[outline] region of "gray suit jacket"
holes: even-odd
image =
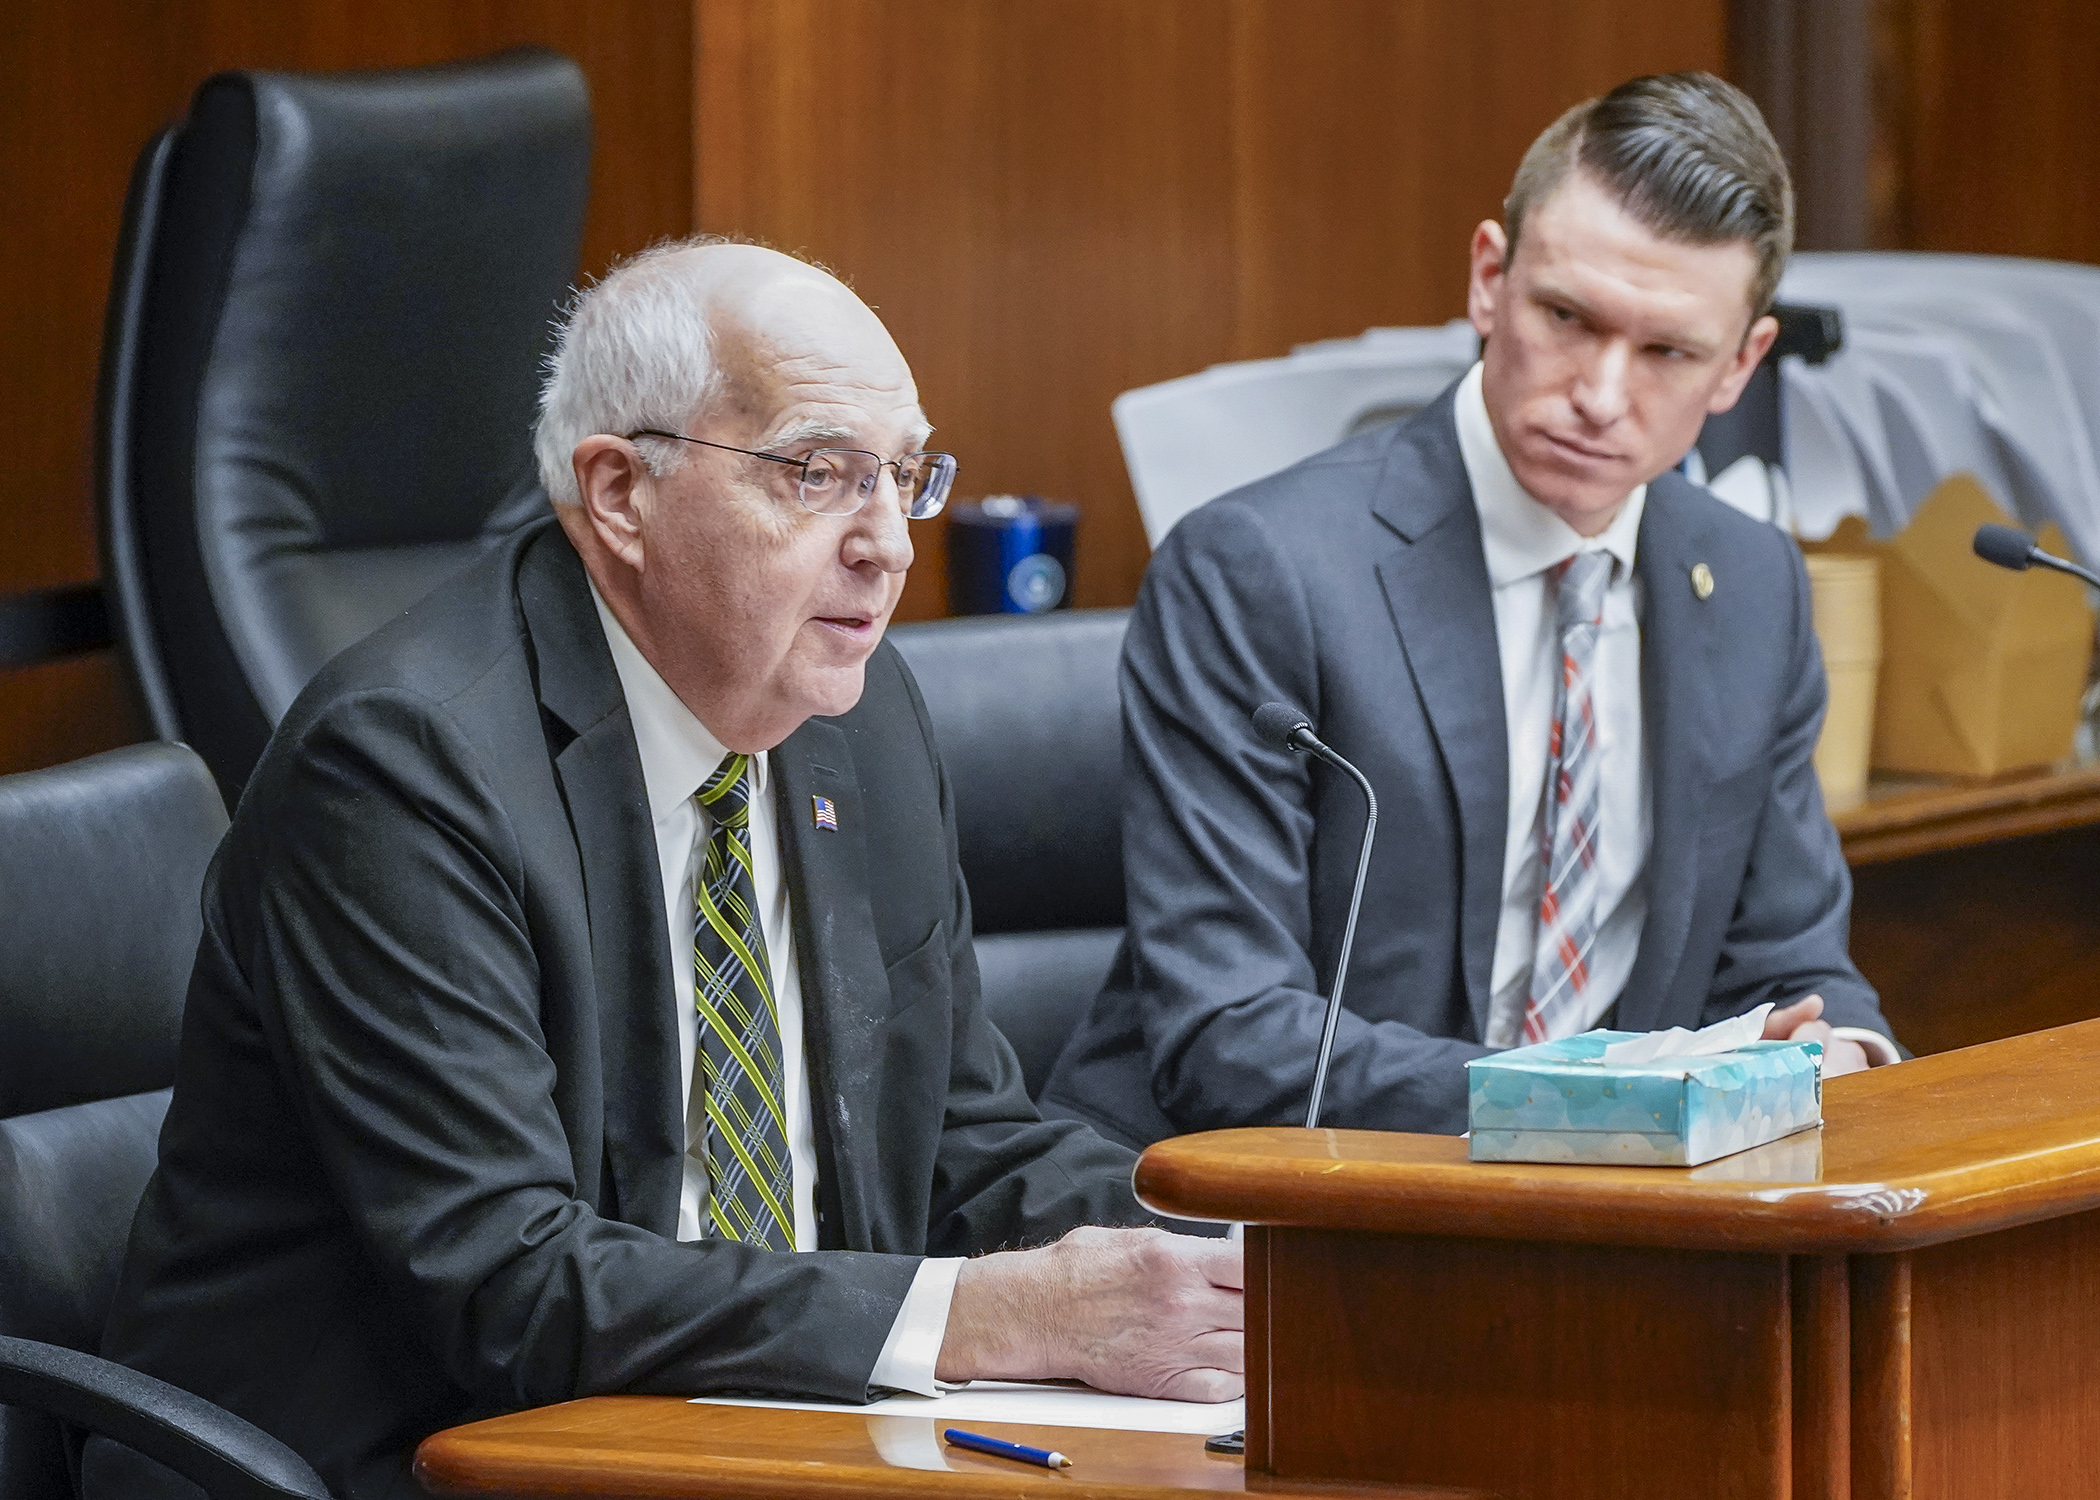
[[[1412,420],[1363,435],[1202,507],[1173,530],[1150,565],[1122,659],[1128,933],[1106,986],[1053,1072],[1043,1107],[1135,1145],[1203,1128],[1301,1122],[1364,822],[1360,793],[1340,776],[1257,739],[1249,714],[1271,699],[1299,706],[1377,788],[1382,816],[1324,1112],[1332,1125],[1451,1133],[1465,1129],[1464,1061],[1483,1054],[1508,814],[1506,730],[1491,590],[1448,392]],[[1644,591],[1642,691],[1655,789],[1646,928],[1614,1022],[1626,1030],[1697,1024],[1819,991],[1832,1021],[1887,1030],[1875,996],[1846,955],[1851,882],[1811,766],[1826,695],[1804,568],[1793,542],[1672,473],[1651,484],[1636,555]],[[1704,561],[1717,582],[1710,599],[1695,597],[1689,571]]]

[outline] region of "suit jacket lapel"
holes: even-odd
[[[1708,613],[1693,592],[1689,577],[1701,540],[1688,531],[1683,508],[1673,503],[1674,477],[1665,475],[1651,485],[1638,540],[1636,569],[1643,591],[1642,670],[1643,707],[1652,793],[1652,838],[1644,872],[1649,903],[1636,962],[1618,1006],[1616,1025],[1623,1030],[1650,1030],[1658,1025],[1687,939],[1694,898],[1702,808],[1712,775],[1715,724]]]
[[[662,916],[662,898],[651,815],[629,714],[580,563],[565,540],[552,529],[531,548],[519,572],[519,600],[534,651],[541,707],[572,736],[554,759],[582,870],[598,1012],[606,1123],[606,1152],[622,1220],[663,1235],[674,1235],[684,1150],[683,1103],[677,1092],[677,994]]]
[[[1461,456],[1452,413],[1453,391],[1448,391],[1401,431],[1379,484],[1373,512],[1405,542],[1376,567],[1403,652],[1452,790],[1460,832],[1460,940],[1465,990],[1477,1037],[1485,1034],[1501,894],[1508,814],[1508,747],[1496,625],[1477,512]]]
[[[772,751],[782,861],[789,888],[804,1011],[804,1035],[823,1216],[820,1244],[823,1248],[891,1249],[875,1232],[883,1211],[873,1195],[881,1173],[871,1151],[877,1134],[863,1124],[880,1105],[878,1031],[888,1015],[890,989],[873,917],[864,836],[867,820],[850,746],[835,722],[813,718]],[[836,813],[837,829],[816,827],[813,798],[827,797]]]

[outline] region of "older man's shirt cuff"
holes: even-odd
[[[1867,1055],[1870,1066],[1881,1066],[1901,1062],[1902,1054],[1891,1039],[1878,1032],[1862,1027],[1839,1026],[1831,1028],[1833,1036],[1838,1039],[1851,1041],[1861,1046]]]
[[[869,1385],[929,1396],[940,1394],[934,1375],[961,1266],[962,1258],[928,1258],[921,1263],[869,1377]]]

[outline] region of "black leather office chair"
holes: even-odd
[[[553,53],[528,48],[475,62],[390,72],[304,76],[264,72],[219,74],[198,88],[187,119],[161,132],[140,155],[125,214],[107,315],[97,450],[105,577],[114,623],[156,735],[196,746],[232,803],[275,723],[315,670],[545,506],[529,447],[538,379],[552,320],[576,273],[590,153],[590,107],[580,70]]]
[[[1031,1096],[1038,1094],[1056,1058],[1107,975],[1121,936],[1125,910],[1120,834],[1121,726],[1116,674],[1128,611],[1087,609],[1036,616],[990,616],[901,626],[889,633],[919,682],[952,785],[959,828],[960,859],[970,891],[983,989],[990,1012],[1020,1056]]]
[[[176,1469],[219,1500],[325,1499],[326,1492],[304,1462],[274,1439],[209,1402],[94,1356],[136,1205],[154,1165],[158,1129],[169,1099],[184,992],[198,938],[201,875],[228,821],[217,788],[203,763],[184,746],[156,744],[115,751],[64,767],[0,778],[0,1495],[10,1500],[71,1500],[77,1453],[60,1421],[103,1434]]]

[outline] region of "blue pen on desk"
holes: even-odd
[[[1060,1469],[1072,1466],[1072,1461],[1058,1452],[1030,1447],[955,1428],[946,1428],[942,1434],[946,1442],[970,1450],[1023,1463],[1054,1469]]]

